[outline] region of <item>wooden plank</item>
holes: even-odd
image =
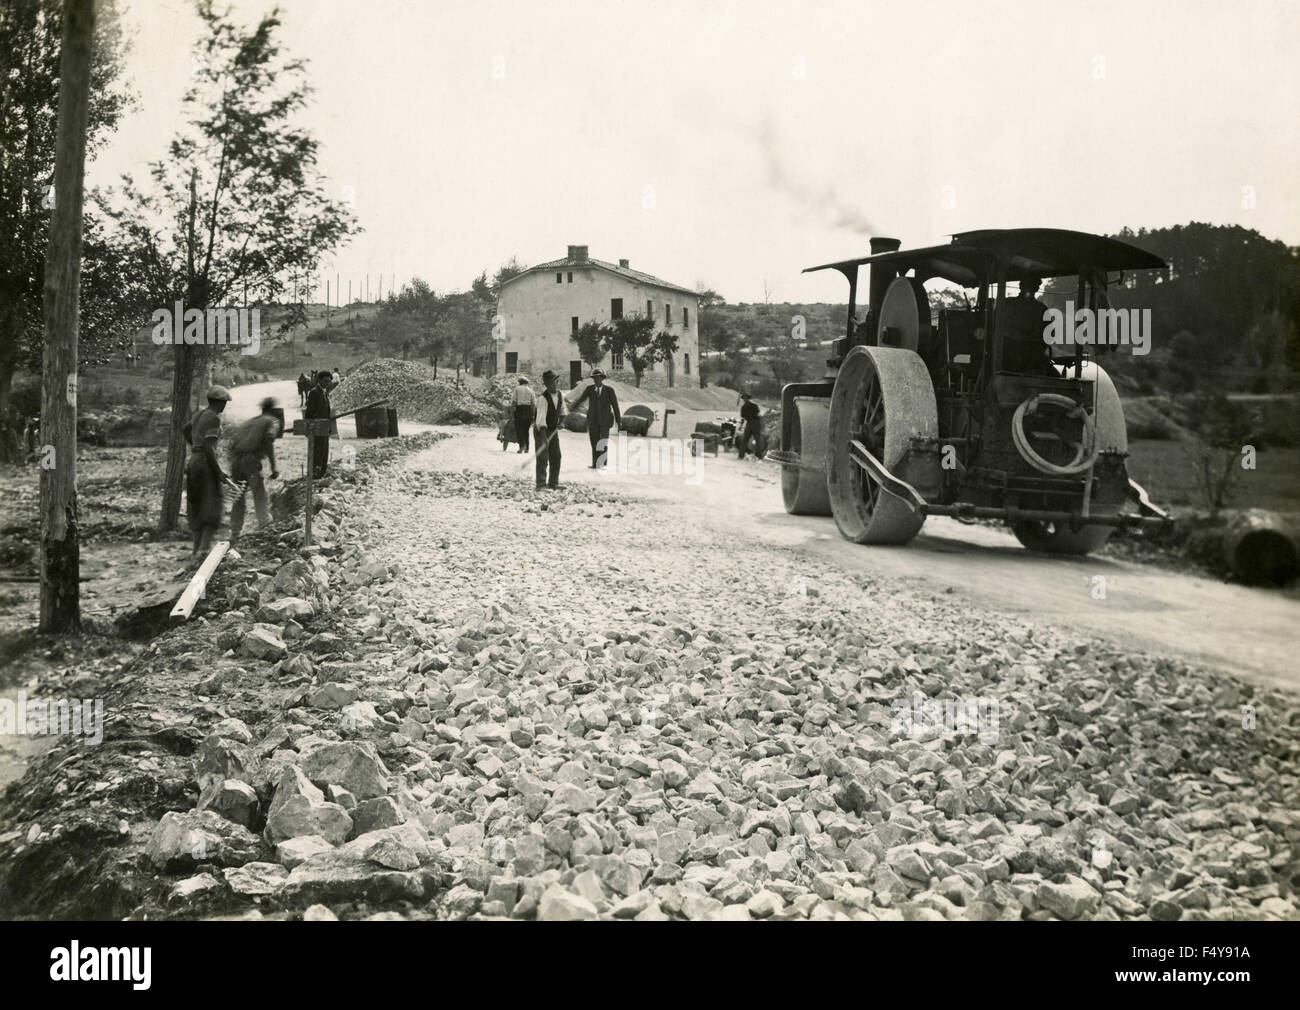
[[[188,619],[197,603],[205,594],[207,583],[230,548],[229,541],[221,541],[214,545],[171,611],[169,617],[172,623],[182,623]]]

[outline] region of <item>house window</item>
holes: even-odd
[[[571,333],[576,334],[579,330],[579,317],[575,316],[571,318]]]
[[[518,356],[517,352],[506,352],[506,373],[516,373],[518,364]]]
[[[684,305],[682,315],[682,324],[684,328],[689,329],[689,309]]]
[[[654,319],[653,304],[652,300],[647,300],[646,307],[646,317],[649,319]]]
[[[572,284],[573,280],[573,272],[569,271],[567,274],[567,282]]]
[[[559,284],[563,282],[563,276],[562,272],[556,272],[556,283]]]
[[[690,357],[689,353],[685,353],[683,359],[684,369],[684,373],[689,376],[690,373]]]
[[[619,298],[611,299],[610,310],[611,319],[615,320],[623,318],[623,299]]]
[[[671,327],[672,323],[671,305],[669,303],[665,303],[665,314],[664,318],[667,326]]]

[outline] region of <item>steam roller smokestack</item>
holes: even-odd
[[[890,265],[882,264],[870,264],[869,304],[874,314],[878,312],[884,296],[885,291],[898,274],[897,269]],[[873,256],[883,253],[897,251],[901,245],[900,240],[887,237],[874,237],[869,240],[870,251]],[[871,334],[874,341],[875,334]]]

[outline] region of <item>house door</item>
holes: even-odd
[[[575,388],[582,380],[582,360],[570,360],[570,389]]]

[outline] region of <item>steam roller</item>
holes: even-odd
[[[1087,233],[1049,229],[1011,229],[961,233],[948,244],[903,252],[897,239],[872,238],[870,256],[809,268],[838,270],[849,282],[848,322],[821,381],[789,384],[782,391],[782,447],[772,455],[782,464],[782,493],[786,511],[798,515],[831,515],[844,538],[859,544],[905,544],[919,533],[928,515],[1001,520],[1031,550],[1060,554],[1087,554],[1103,545],[1116,527],[1167,526],[1171,520],[1126,473],[1127,441],[1122,405],[1114,384],[1094,358],[1109,346],[1049,343],[1044,336],[1048,307],[1036,297],[1041,280],[1057,278],[1075,304],[1092,313],[1114,314],[1108,290],[1129,271],[1163,268],[1163,260],[1127,243]],[[961,289],[964,306],[953,298],[936,311],[924,285],[936,279]],[[856,309],[859,267],[869,266],[869,302],[860,321]]]

